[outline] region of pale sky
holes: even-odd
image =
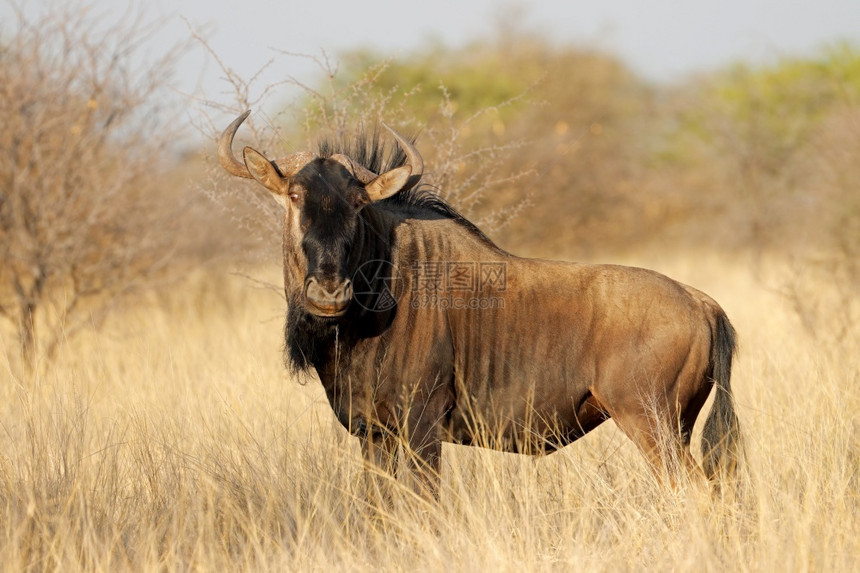
[[[845,39],[860,47],[860,0],[731,0],[711,1],[689,0],[522,0],[518,1],[468,0],[426,0],[422,2],[387,0],[176,0],[152,0],[135,4],[166,20],[157,44],[166,45],[189,35],[186,21],[205,36],[214,50],[227,64],[246,78],[274,57],[275,63],[264,75],[262,86],[292,75],[308,80],[311,67],[300,59],[280,57],[277,50],[317,55],[324,49],[331,56],[356,47],[372,47],[384,57],[402,56],[435,40],[454,47],[491,35],[501,16],[514,10],[524,30],[535,31],[557,42],[598,48],[617,55],[643,77],[657,81],[675,81],[690,73],[712,69],[739,60],[762,62],[788,55],[809,54],[824,45]],[[201,91],[208,99],[217,99],[224,86],[218,68],[198,49],[187,55],[179,70],[177,83],[183,92]],[[103,10],[121,15],[127,0],[95,0],[91,3]],[[26,0],[27,10],[39,10],[52,0]],[[0,22],[7,19],[9,7],[0,0]]]
[[[272,48],[314,54],[324,48],[330,55],[354,47],[371,47],[388,57],[419,48],[432,39],[459,46],[474,39],[491,35],[500,15],[518,6],[524,29],[538,31],[555,41],[597,47],[621,56],[635,71],[650,79],[671,81],[691,72],[715,67],[739,60],[761,61],[787,55],[808,53],[825,44],[844,38],[860,46],[860,0],[598,0],[534,0],[515,2],[484,0],[427,0],[420,2],[381,0],[251,0],[224,2],[201,0],[156,0],[162,11],[183,14],[194,26],[206,30],[214,48],[234,65],[255,68],[275,55]]]

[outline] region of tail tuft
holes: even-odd
[[[709,479],[714,479],[721,475],[735,475],[741,454],[742,443],[739,422],[735,412],[731,388],[731,372],[733,356],[736,350],[736,342],[735,331],[724,312],[720,310],[717,315],[712,349],[713,373],[715,397],[712,408],[703,428],[702,441],[703,468]]]

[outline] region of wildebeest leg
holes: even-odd
[[[378,502],[387,503],[391,498],[391,488],[394,484],[394,479],[397,473],[399,440],[392,432],[386,429],[374,428],[361,438],[362,453],[365,461],[364,473],[367,492],[370,499],[374,499]]]
[[[678,421],[665,411],[661,412],[646,408],[637,412],[625,412],[613,417],[619,427],[639,448],[647,459],[649,466],[659,481],[674,487],[678,479],[685,475],[693,481],[698,482],[703,475],[690,452],[690,434],[679,427]]]
[[[637,446],[643,454],[656,477],[661,481],[669,477],[670,481],[684,458],[682,443],[682,437],[679,433],[677,420],[673,422],[671,411],[665,398],[659,399],[647,394],[615,394],[612,401],[597,392],[593,392],[596,398],[609,414],[616,424]]]
[[[416,384],[410,406],[406,411],[405,425],[401,434],[406,446],[406,460],[409,470],[409,481],[414,491],[423,497],[438,499],[441,479],[442,428],[453,401],[450,386],[447,381],[451,380],[452,372],[436,374],[434,385]]]
[[[690,450],[690,444],[694,425],[707,399],[714,382],[709,373],[697,384],[692,385],[693,391],[686,403],[681,409],[679,421],[684,453],[685,466],[690,476],[694,481],[706,484],[708,480],[707,476],[701,466],[695,461]]]
[[[409,473],[410,485],[417,494],[431,498],[438,498],[441,478],[440,470],[441,466],[441,460],[442,442],[436,438],[415,446],[411,445],[407,462],[410,471]]]
[[[408,445],[406,462],[409,469],[409,476],[410,484],[414,491],[420,495],[433,498],[438,497],[441,474],[440,475],[442,444],[439,424],[431,421],[428,417],[413,414],[412,418],[417,418],[411,426],[408,435]]]

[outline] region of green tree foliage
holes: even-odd
[[[821,196],[823,185],[808,185],[810,175],[821,166],[809,158],[821,155],[822,132],[833,129],[832,119],[838,116],[845,117],[860,106],[860,52],[847,45],[840,45],[823,51],[819,57],[786,59],[769,66],[756,67],[740,64],[687,86],[674,100],[675,108],[670,113],[673,128],[659,158],[679,170],[706,173],[713,184],[729,189],[729,193],[716,200],[725,203],[735,201],[744,206],[745,216],[737,222],[750,230],[750,234],[742,234],[743,239],[764,245],[781,239],[785,231],[782,227],[797,215],[796,208],[813,196]]]
[[[688,109],[682,109],[679,135],[695,138],[721,152],[728,152],[740,159],[749,160],[743,168],[755,168],[771,174],[779,171],[796,150],[810,139],[812,133],[835,109],[860,103],[860,53],[846,44],[825,51],[821,57],[810,59],[788,59],[771,66],[760,67],[738,64],[701,82],[694,89],[695,99]]]

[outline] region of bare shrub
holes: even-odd
[[[19,5],[13,4],[15,31],[0,44],[0,229],[0,315],[15,327],[24,363],[32,367],[39,356],[52,356],[61,341],[82,327],[97,322],[126,295],[146,284],[162,269],[171,252],[171,227],[181,203],[165,204],[155,192],[173,132],[165,127],[163,90],[180,50],[176,47],[149,64],[138,64],[143,43],[156,28],[141,19],[112,23],[91,15],[86,6],[73,3],[67,6],[48,5],[39,16],[29,17]]]

